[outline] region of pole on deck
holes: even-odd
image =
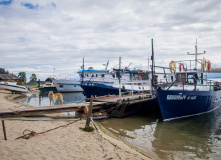
[[[121,99],[121,57],[119,57],[119,99]]]
[[[152,50],[152,54],[151,58],[152,62],[152,68],[151,66],[152,70],[152,78],[151,82],[152,90],[153,92],[154,84],[154,76],[155,72],[154,63],[154,52],[153,43],[153,39],[151,39]]]
[[[91,95],[89,108],[88,109],[88,113],[85,127],[89,126],[90,124],[91,117],[92,113],[93,105],[93,99],[94,99],[93,95]]]

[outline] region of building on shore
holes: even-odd
[[[221,68],[212,68],[211,71],[211,73],[221,73]]]
[[[6,81],[4,82],[8,81],[11,82],[15,82],[19,83],[20,82],[20,78],[15,75],[9,74],[0,74],[0,81]]]

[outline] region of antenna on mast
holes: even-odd
[[[195,68],[197,71],[197,61],[198,63],[197,55],[205,54],[207,52],[205,51],[202,53],[198,53],[197,44],[197,38],[196,40],[195,53],[193,54],[189,54],[191,53],[187,52],[188,55],[195,55]]]
[[[109,60],[108,59],[107,64],[103,64],[105,67],[106,65],[105,70],[107,70],[109,64]]]

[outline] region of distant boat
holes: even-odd
[[[54,80],[54,83],[58,92],[65,93],[79,92],[83,92],[83,90],[80,85],[80,82],[79,82],[72,80],[61,80],[63,79],[57,80],[58,79]]]
[[[205,113],[213,111],[221,106],[221,87],[219,82],[216,82],[207,80],[207,74],[211,69],[210,61],[206,61],[206,58],[201,59],[197,59],[197,55],[206,53],[197,53],[197,44],[196,42],[195,50],[195,54],[190,54],[195,56],[195,60],[171,61],[169,68],[156,66],[152,65],[153,76],[153,91],[152,93],[154,98],[157,102],[160,108],[163,119],[165,121],[181,118],[199,115]],[[163,69],[164,73],[164,80],[163,82],[157,78],[159,71],[155,74],[155,68]],[[195,68],[191,68],[191,62],[195,62]],[[154,61],[153,46],[153,39],[152,42],[152,56]],[[197,67],[198,63],[202,66],[199,70]],[[165,72],[166,69],[169,72]]]
[[[17,82],[8,82],[0,81],[0,89],[3,89],[11,91],[13,93],[25,93],[29,91],[31,91],[31,90],[27,85],[26,87],[24,86],[17,85]]]
[[[39,90],[42,92],[47,92],[52,91],[57,92],[56,86],[55,85],[53,81],[55,80],[52,78],[47,78],[46,81],[46,83],[42,86],[39,87]]]

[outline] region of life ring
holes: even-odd
[[[207,63],[205,58],[203,58],[202,63],[202,70],[205,71],[206,71],[207,67]]]
[[[180,63],[179,67],[179,71],[183,71],[181,70],[185,71],[185,69],[184,64]]]
[[[115,71],[113,70],[109,73],[114,74],[115,74]]]
[[[210,61],[207,61],[207,71],[211,71],[211,65]]]
[[[174,73],[175,71],[175,63],[172,61],[170,61],[169,66],[171,73]],[[172,67],[173,67],[173,68],[172,69]]]

